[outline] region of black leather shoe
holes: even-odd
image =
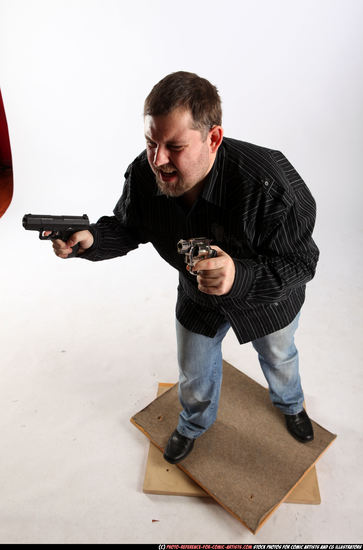
[[[170,463],[175,464],[179,462],[187,456],[191,451],[193,447],[195,439],[188,438],[182,435],[176,430],[175,430],[169,439],[164,452],[164,459]]]
[[[305,443],[313,440],[314,438],[313,428],[310,420],[304,408],[300,413],[293,415],[285,415],[286,422],[287,428],[289,432],[294,438],[303,443]]]

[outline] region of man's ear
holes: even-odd
[[[213,128],[209,131],[209,137],[208,135],[209,140],[211,153],[216,153],[219,147],[222,142],[223,136],[223,128],[220,126],[216,126],[211,127]]]

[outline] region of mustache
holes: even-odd
[[[155,171],[158,172],[162,172],[160,171],[167,173],[176,171],[176,168],[173,166],[169,164],[161,166],[158,167],[154,166]]]

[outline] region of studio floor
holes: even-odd
[[[363,492],[361,479],[363,446],[362,397],[363,382],[361,341],[362,263],[360,259],[338,262],[333,272],[329,248],[323,253],[318,274],[309,286],[296,340],[300,350],[301,370],[307,409],[314,420],[338,436],[316,465],[321,498],[321,505],[282,504],[255,536],[211,498],[147,495],[142,491],[149,444],[145,436],[130,423],[130,418],[154,399],[159,382],[177,382],[177,366],[175,354],[174,311],[177,277],[148,245],[122,259],[95,264],[77,259],[61,261],[54,256],[48,243],[43,243],[13,223],[22,213],[13,209],[2,228],[1,319],[0,345],[2,361],[1,403],[0,504],[0,543],[179,543],[357,543],[362,541]],[[255,353],[249,343],[240,347],[233,333],[229,332],[224,342],[223,355],[227,361],[260,383],[265,384]],[[341,242],[333,244],[343,258],[354,258]]]

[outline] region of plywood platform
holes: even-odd
[[[191,454],[177,466],[193,480],[210,496],[247,527],[254,534],[283,501],[287,499],[295,488],[312,469],[317,460],[332,442],[336,436],[313,421],[315,440],[304,445],[292,438],[286,429],[284,416],[271,403],[266,389],[224,361],[224,371],[218,418],[214,425],[202,436],[197,440]],[[174,385],[140,412],[133,416],[131,420],[160,450],[164,449],[170,435],[176,426],[181,408],[177,393],[177,385]]]
[[[143,487],[144,492],[150,494],[206,497],[210,496],[176,465],[172,465],[165,461],[161,452],[154,444],[150,443]],[[319,505],[321,501],[317,475],[315,466],[314,466],[286,499],[284,503]],[[166,390],[171,388],[175,384],[164,383],[159,383],[157,396],[162,395]]]

